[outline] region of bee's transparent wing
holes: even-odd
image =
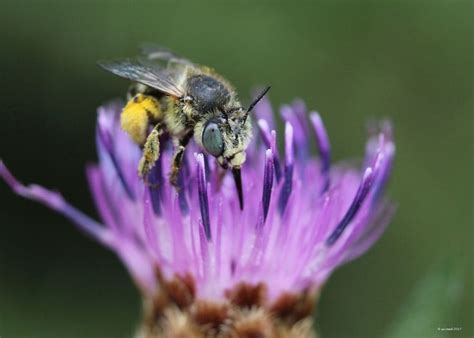
[[[108,61],[100,61],[98,64],[104,69],[113,73],[114,74],[127,79],[144,84],[148,86],[156,89],[166,94],[181,98],[184,94],[184,89],[179,85],[175,76],[165,69],[161,68],[157,65],[148,64],[138,60],[134,60],[126,59],[128,60]]]
[[[189,66],[195,66],[191,61],[187,59],[176,54],[170,50],[165,47],[152,43],[142,43],[140,47],[141,54],[149,60],[160,61],[171,63],[177,63]]]

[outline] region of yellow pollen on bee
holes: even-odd
[[[162,115],[159,103],[154,97],[148,96],[142,94],[138,94],[129,101],[123,109],[121,116],[121,126],[124,131],[127,132],[134,142],[141,144],[145,142],[147,135],[147,130],[149,123],[149,119],[160,120]]]

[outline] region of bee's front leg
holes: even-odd
[[[142,156],[139,163],[138,170],[138,175],[148,184],[147,178],[150,171],[155,165],[156,161],[159,159],[160,151],[160,145],[159,138],[163,131],[163,124],[158,122],[153,129],[147,137],[145,143],[143,147],[143,151]]]
[[[187,133],[184,137],[179,140],[174,153],[172,163],[170,175],[170,182],[174,187],[178,189],[178,178],[179,172],[184,154],[185,149],[191,138],[193,134],[192,131]]]

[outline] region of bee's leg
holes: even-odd
[[[129,100],[123,109],[121,115],[121,127],[132,139],[136,144],[143,145],[147,140],[147,132],[150,124],[153,124],[162,119],[162,113],[159,101],[152,96],[139,93]]]
[[[159,138],[163,131],[163,124],[157,123],[153,129],[147,137],[145,143],[143,147],[143,151],[142,156],[139,163],[138,170],[138,175],[148,184],[147,178],[150,171],[155,165],[156,161],[159,159],[160,151],[160,145]]]
[[[170,182],[175,188],[179,188],[178,185],[178,178],[179,172],[184,154],[185,149],[191,138],[193,134],[192,130],[191,132],[187,133],[182,139],[180,139],[174,153],[172,163],[170,177]]]

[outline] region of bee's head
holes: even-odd
[[[234,110],[232,114],[225,114],[215,115],[208,120],[195,125],[195,135],[197,142],[201,144],[205,151],[216,158],[220,166],[226,169],[231,169],[236,184],[241,210],[243,207],[243,196],[241,176],[241,167],[247,157],[245,152],[251,137],[251,126],[250,119],[245,118],[244,110]]]
[[[248,114],[255,105],[266,93],[271,87],[267,87],[252,103],[248,109],[244,109],[239,105],[235,106],[220,114],[213,114],[208,120],[197,124],[195,129],[195,133],[197,140],[208,153],[217,158],[218,163],[224,168],[229,168],[232,170],[239,194],[239,199],[241,207],[243,207],[242,187],[240,171],[243,163],[245,162],[246,156],[245,152],[251,139],[251,123]]]
[[[244,110],[239,111],[235,110],[229,115],[223,114],[219,116],[214,116],[208,120],[203,122],[197,135],[202,146],[206,152],[215,157],[220,165],[224,168],[233,168],[240,167],[245,161],[245,151],[248,146],[251,136],[251,124],[249,119],[245,119]]]

